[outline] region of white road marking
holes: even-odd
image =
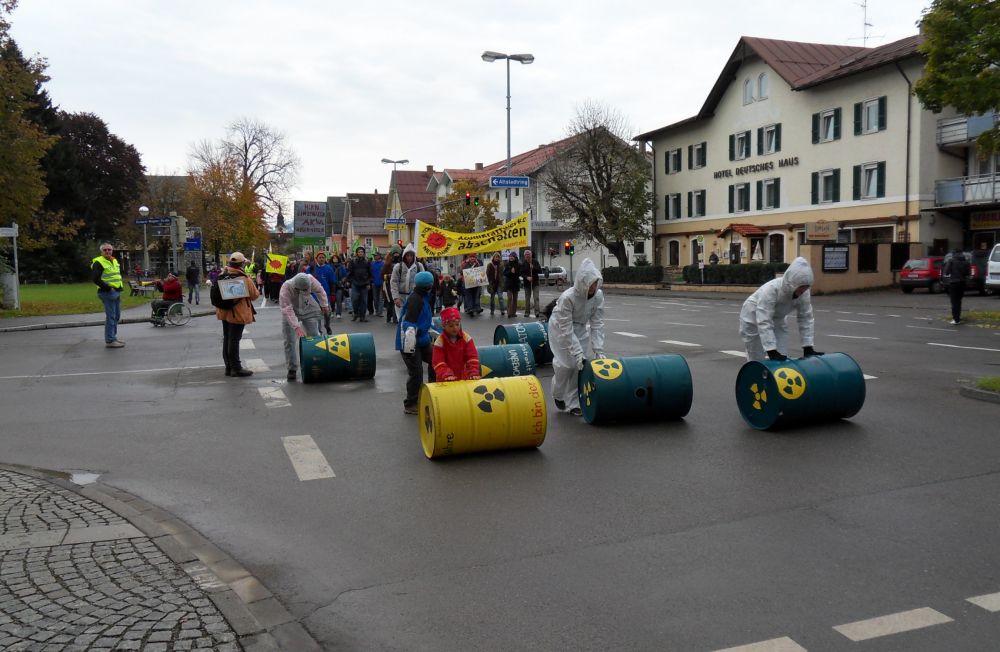
[[[825,337],[830,337],[852,339],[880,340],[880,337],[866,336],[859,336],[845,335],[833,334],[829,334]]]
[[[874,313],[865,313],[859,312],[858,315],[863,316],[876,316],[876,314]]]
[[[624,322],[628,322],[631,320],[627,319],[609,318],[605,317],[603,321],[611,321]]]
[[[807,652],[806,648],[799,645],[789,637],[783,637],[735,647],[715,651],[717,652]]]
[[[876,379],[879,377],[869,375],[867,374],[863,374],[863,379],[868,380]]]
[[[291,405],[281,388],[275,387],[258,387],[258,390],[265,403],[266,408],[275,408],[288,407]]]
[[[694,312],[698,312],[702,311],[700,309],[688,308],[681,308],[681,311]]]
[[[665,325],[682,326],[697,327],[701,327],[701,324],[684,323],[674,322],[659,322]]]
[[[660,340],[661,344],[662,343],[678,346],[691,347],[700,347],[701,345],[696,343],[692,343],[680,341],[670,340]]]
[[[645,338],[645,335],[628,332],[614,332],[614,334],[622,335],[623,336],[633,338]]]
[[[252,339],[247,338],[243,338],[240,342],[240,350],[253,350],[256,348],[254,343]]]
[[[874,324],[874,322],[870,321],[853,320],[847,319],[837,319],[838,322],[852,323],[865,324]]]
[[[740,311],[720,311],[721,314],[740,314]]]
[[[624,303],[621,305],[628,306],[637,306],[640,304],[628,303]]]
[[[898,318],[901,316],[897,314],[888,314],[884,316]]]
[[[200,366],[130,370],[101,371],[95,372],[79,372],[59,374],[42,374],[10,376],[0,377],[0,380],[41,379],[50,378],[89,376],[111,374],[144,373],[211,369],[223,368],[225,365],[206,365]]]
[[[746,358],[747,356],[746,352],[744,351],[724,350],[719,353],[730,355],[735,357]]]
[[[298,477],[300,481],[305,481],[326,478],[336,477],[323,454],[311,436],[307,435],[282,437],[282,442]]]
[[[855,313],[848,311],[847,311],[834,311],[838,314],[843,314],[850,315]]]
[[[255,372],[265,372],[270,371],[270,367],[261,359],[257,358],[243,360],[243,367]]]
[[[663,306],[679,306],[686,307],[699,305],[699,304],[660,300],[655,302],[662,307]]]
[[[828,309],[827,309],[815,309],[814,312],[822,312],[827,313],[832,311]]]
[[[905,327],[909,328],[926,330],[930,330],[948,332],[955,332],[955,330],[953,329],[937,328],[908,325]]]
[[[920,629],[953,621],[953,619],[933,609],[926,607],[841,625],[832,628],[854,642]]]
[[[942,347],[963,349],[993,352],[1000,352],[1000,349],[989,348],[981,347],[974,347],[954,345],[949,344],[937,343],[928,343],[928,345],[933,346],[938,346]]]
[[[991,612],[996,612],[1000,611],[1000,593],[993,593],[967,598],[967,601]]]

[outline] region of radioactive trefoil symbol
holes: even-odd
[[[767,397],[766,390],[759,388],[757,384],[755,383],[749,388],[754,395],[754,401],[752,405],[756,410],[762,410],[762,404],[767,402]]]
[[[619,360],[607,358],[602,358],[591,361],[591,367],[595,376],[607,380],[613,380],[619,377],[623,373],[623,368]]]
[[[784,397],[791,400],[795,400],[801,397],[804,393],[806,389],[806,384],[805,380],[797,370],[787,367],[783,367],[776,370],[774,374],[780,394]]]
[[[482,395],[483,399],[476,405],[482,412],[493,413],[492,402],[495,400],[501,402],[505,400],[505,395],[499,387],[489,390],[486,385],[480,385],[473,389],[474,393]]]

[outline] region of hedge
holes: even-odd
[[[777,273],[782,272],[788,267],[788,263],[752,263],[748,264],[728,264],[706,265],[704,269],[704,285],[759,285],[775,278]],[[702,277],[698,265],[688,265],[683,268],[683,279],[690,284],[702,284]]]
[[[613,283],[658,283],[662,281],[663,275],[663,270],[662,266],[645,265],[644,266],[626,267],[606,267],[601,270],[604,282]]]

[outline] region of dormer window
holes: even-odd
[[[751,104],[754,100],[754,88],[753,81],[749,78],[744,81],[743,90],[743,104],[746,105]]]
[[[758,78],[758,99],[761,100],[768,98],[768,78],[767,73],[761,73]]]

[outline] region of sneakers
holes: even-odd
[[[339,313],[335,315],[336,319],[342,319],[342,314]]]
[[[573,415],[574,416],[582,416],[582,412],[581,408],[577,407],[569,410],[569,414]]]
[[[404,414],[413,415],[419,414],[418,413],[418,411],[417,406],[404,406]]]
[[[555,405],[558,410],[562,411],[566,409],[566,405],[564,401],[559,399],[554,399],[554,401]]]
[[[952,325],[957,325],[961,323],[961,321],[959,320],[952,320],[948,323]]]
[[[121,348],[125,346],[125,342],[117,340],[106,343],[106,348]]]
[[[290,382],[295,382],[297,379],[297,371],[293,369],[290,369],[287,374],[287,380]]]

